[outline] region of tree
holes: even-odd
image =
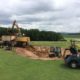
[[[50,31],[40,31],[37,29],[29,29],[31,30],[23,29],[21,27],[21,33],[24,34],[26,35],[24,36],[31,37],[29,38],[33,41],[57,41],[64,40],[63,36],[59,33],[54,32]],[[15,29],[13,30],[8,28],[4,28],[0,27],[0,36],[5,35],[11,35],[12,34],[17,32],[17,30]],[[16,34],[14,34],[14,35],[15,35]]]

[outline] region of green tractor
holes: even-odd
[[[71,45],[69,49],[65,49],[68,50],[70,50],[71,55],[66,55],[65,59],[64,57],[65,64],[72,68],[75,68],[80,67],[80,58],[79,51],[80,49],[79,44],[76,44],[76,41],[72,41],[71,39]]]

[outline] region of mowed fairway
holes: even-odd
[[[15,52],[11,52],[0,49],[0,80],[80,80],[80,69],[71,69],[67,67],[64,65],[64,61],[47,61],[37,60],[33,60],[28,58],[22,57],[18,55],[17,56]]]

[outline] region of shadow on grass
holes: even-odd
[[[80,67],[79,67],[75,69],[71,68],[65,64],[64,63],[59,66],[63,69],[72,70],[80,70]]]
[[[70,69],[67,65],[63,64],[61,64],[60,67],[64,69]]]

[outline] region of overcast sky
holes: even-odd
[[[17,20],[17,23],[20,25],[18,26],[28,29],[32,29],[30,28],[34,29],[37,28],[35,29],[46,30],[50,31],[63,32],[80,32],[80,0],[0,0],[0,26],[5,25],[9,26],[12,22],[13,20]]]

